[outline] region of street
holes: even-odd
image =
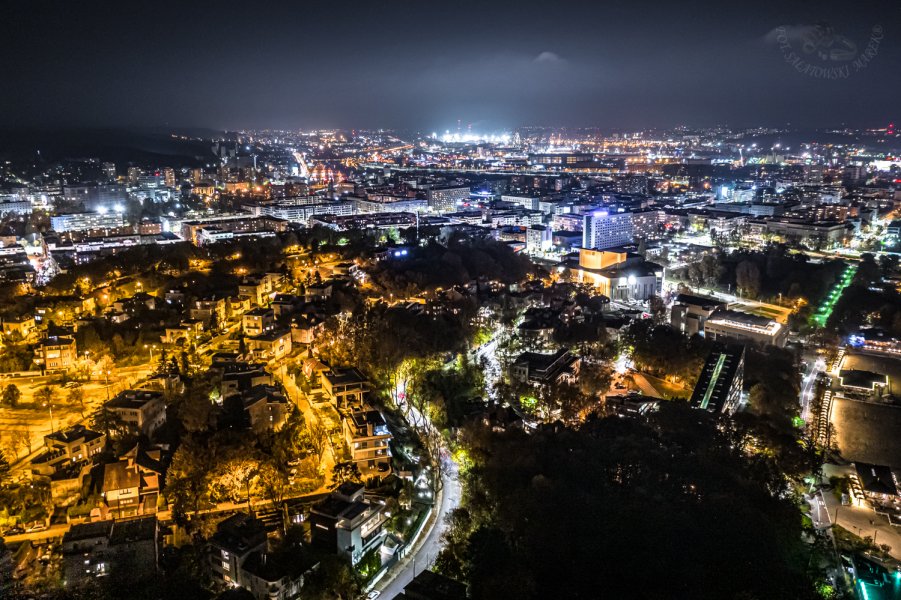
[[[400,571],[389,572],[385,579],[374,587],[381,592],[381,597],[389,600],[402,593],[405,586],[410,583],[418,573],[429,568],[435,561],[442,547],[442,537],[448,527],[446,516],[459,506],[461,495],[461,488],[458,478],[458,468],[452,459],[443,459],[443,470],[442,479],[443,489],[441,497],[441,502],[434,515],[431,529],[421,538],[413,552],[401,561]]]
[[[809,422],[810,414],[810,405],[814,398],[817,375],[826,370],[825,358],[815,355],[810,356],[815,360],[808,369],[807,375],[803,377],[800,396],[801,410],[800,416],[805,422]]]
[[[826,512],[825,518],[828,522],[822,520],[822,511],[817,517],[820,521],[814,521],[825,525],[835,523],[855,535],[862,537],[871,537],[877,545],[885,544],[891,547],[889,554],[896,559],[901,560],[901,533],[898,528],[890,525],[886,516],[879,514],[867,507],[856,507],[852,505],[843,505],[832,491],[822,491],[819,495],[824,504],[821,510]],[[853,472],[853,468],[827,464],[824,468],[824,478],[828,480],[829,476],[845,476]]]
[[[51,377],[43,376],[30,378],[9,378],[0,382],[0,386],[15,384],[22,394],[17,408],[4,407],[0,412],[0,429],[4,432],[2,448],[15,469],[25,468],[28,461],[21,459],[35,456],[43,450],[45,435],[51,433],[50,409],[39,405],[35,398],[38,391],[49,384]],[[108,382],[98,378],[84,383],[78,387],[84,393],[84,416],[88,416],[109,398],[143,379],[151,372],[153,365],[147,364],[118,368]],[[54,394],[52,402],[52,431],[57,431],[84,421],[81,414],[81,407],[68,401],[69,389],[56,385],[49,385]]]

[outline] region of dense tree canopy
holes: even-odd
[[[468,579],[475,599],[508,597],[525,598],[801,598],[812,597],[806,567],[811,552],[801,541],[801,516],[791,501],[773,491],[772,470],[756,468],[765,457],[748,458],[737,447],[732,429],[717,426],[712,416],[677,403],[666,403],[648,424],[614,418],[590,421],[579,429],[546,429],[530,435],[515,431],[490,437],[488,445],[473,450],[475,465],[465,477],[466,504],[452,516],[447,548],[438,563],[450,575]]]

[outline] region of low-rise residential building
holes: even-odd
[[[22,315],[15,317],[8,317],[3,320],[3,333],[7,336],[15,335],[24,340],[28,339],[35,330],[36,325],[35,320],[33,315]]]
[[[332,404],[338,408],[350,406],[362,406],[364,398],[370,389],[370,384],[367,378],[356,368],[348,368],[344,369],[333,369],[321,374],[321,380],[322,386]]]
[[[101,492],[106,508],[107,515],[113,518],[120,518],[141,515],[156,513],[160,492],[160,480],[164,471],[160,461],[160,450],[143,451],[140,446],[136,446],[118,461],[104,465]]]
[[[275,316],[274,311],[268,308],[258,307],[244,313],[242,320],[242,325],[245,335],[252,336],[257,336],[269,331],[275,326]]]
[[[257,552],[265,552],[267,548],[267,535],[263,523],[257,519],[245,513],[237,513],[218,524],[216,533],[211,538],[209,544],[209,556],[212,579],[216,582],[228,586],[243,586],[244,582],[241,572],[241,568],[250,556]]]
[[[312,344],[316,334],[322,330],[324,321],[316,317],[298,316],[293,319],[291,324],[292,340],[293,344],[299,344],[308,345]]]
[[[276,431],[285,423],[291,408],[291,404],[280,389],[274,386],[258,385],[241,394],[241,398],[248,421],[249,426],[256,432],[271,431]]]
[[[226,398],[234,394],[239,394],[258,386],[271,386],[273,382],[272,375],[265,369],[265,363],[249,363],[241,361],[234,361],[212,366],[211,370],[220,375],[220,397]]]
[[[378,410],[363,408],[362,409],[349,411],[342,414],[344,438],[347,445],[351,452],[352,460],[358,467],[364,476],[386,476],[390,471],[391,454],[389,446],[392,436],[384,417]]]
[[[220,298],[212,297],[199,300],[197,300],[189,312],[190,318],[201,322],[207,325],[214,323],[223,324],[226,320],[226,298]]]
[[[160,391],[130,389],[122,392],[105,404],[106,408],[115,413],[121,420],[125,424],[132,427],[138,432],[148,437],[152,437],[153,433],[166,422],[166,408],[163,395]]]
[[[121,574],[137,581],[156,572],[158,563],[159,528],[156,516],[122,520],[110,520],[72,525],[63,537],[62,544],[64,586],[69,587],[122,570]]]
[[[70,428],[52,433],[44,436],[45,444],[49,452],[73,462],[87,460],[102,451],[106,442],[106,436],[102,433],[90,430],[82,425],[75,425]]]
[[[342,484],[323,501],[311,508],[309,519],[311,526],[311,536],[313,543],[349,558],[352,564],[356,564],[369,551],[380,546],[385,537],[384,524],[387,519],[382,504],[364,498],[364,488],[362,484],[347,482]]]
[[[273,311],[275,319],[281,319],[286,318],[298,312],[304,304],[304,299],[292,294],[277,294],[270,303],[270,307]]]
[[[275,552],[270,551],[265,527],[261,521],[245,513],[238,513],[221,522],[209,543],[208,554],[212,578],[219,587],[241,587],[257,600],[292,600],[300,598],[305,579],[318,564],[301,546],[282,548]]]
[[[256,336],[247,338],[246,343],[247,348],[252,356],[268,360],[283,358],[292,352],[292,337],[290,329],[282,329],[280,330],[271,330]]]
[[[305,580],[319,564],[298,545],[275,553],[261,552],[254,552],[245,560],[240,570],[242,585],[256,600],[295,600],[303,597],[302,592]]]
[[[278,273],[267,273],[260,276],[246,276],[238,286],[238,292],[239,296],[249,298],[251,302],[254,306],[264,306],[273,298],[282,283],[284,278],[282,274]]]
[[[77,357],[77,346],[74,338],[59,336],[52,336],[46,338],[39,343],[35,357],[35,362],[39,364],[44,371],[52,372],[67,371],[75,366]]]
[[[582,359],[562,348],[552,354],[544,354],[532,352],[521,353],[514,362],[511,369],[511,376],[520,382],[533,384],[544,385],[560,383],[575,383],[577,378]]]
[[[179,325],[165,328],[164,333],[161,337],[161,343],[171,345],[186,345],[194,342],[203,331],[203,322],[196,319],[184,319]]]

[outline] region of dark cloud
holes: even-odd
[[[409,1],[312,3],[294,2],[230,3],[226,2],[80,3],[36,1],[10,4],[0,24],[0,126],[39,125],[198,125],[214,127],[412,127],[430,130],[455,126],[457,120],[495,128],[532,124],[589,125],[632,127],[719,123],[831,125],[842,123],[869,125],[897,118],[895,99],[901,89],[896,69],[901,62],[901,10],[894,2],[818,3],[816,7],[764,1],[753,5],[704,1],[693,3],[589,3],[573,0],[547,1],[426,3]],[[840,51],[849,39],[861,54],[875,24],[885,31],[874,58],[847,78],[830,80],[813,76],[787,61],[781,38],[806,59],[848,60]],[[831,38],[824,39],[822,17],[833,18]]]

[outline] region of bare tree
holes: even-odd
[[[84,391],[79,388],[73,388],[68,392],[67,399],[70,404],[77,406],[82,419],[85,419],[85,398]]]
[[[308,439],[311,450],[316,457],[319,465],[321,466],[328,441],[328,432],[320,419],[316,419],[309,424],[307,428]]]
[[[27,450],[27,454],[31,454],[33,450],[32,445],[32,439],[27,426],[23,429],[16,429],[12,435],[12,443],[15,449],[15,453],[17,457],[21,450]]]

